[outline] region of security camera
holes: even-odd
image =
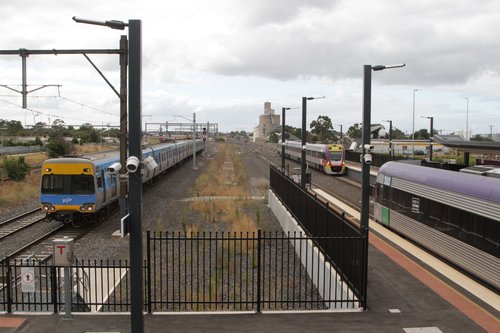
[[[134,156],[131,156],[127,159],[126,164],[127,171],[132,172],[136,172],[140,164],[140,162],[138,158]]]
[[[157,163],[151,155],[143,160],[143,162],[145,166],[148,170],[149,171],[153,171],[158,165]]]
[[[121,165],[121,164],[117,162],[112,164],[107,168],[107,171],[113,173],[118,172],[120,171],[122,166]]]
[[[365,154],[363,158],[365,163],[369,165],[372,163],[372,155],[370,154]]]
[[[365,151],[370,152],[373,148],[374,150],[374,146],[369,144],[365,144],[364,147]]]
[[[306,145],[302,145],[302,150],[306,151],[304,150],[306,150]]]

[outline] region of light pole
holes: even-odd
[[[369,210],[370,173],[371,156],[369,153],[371,150],[370,142],[371,122],[371,72],[387,69],[405,67],[404,63],[399,65],[390,65],[386,66],[382,65],[373,66],[369,65],[364,65],[363,108],[363,120],[362,143],[362,154],[363,158],[362,162],[362,180],[361,184],[362,188],[362,197],[361,199],[362,203],[360,221],[360,228],[368,228]]]
[[[389,160],[392,160],[394,155],[392,147],[392,120],[383,120],[381,121],[388,122],[389,122]]]
[[[464,98],[466,101],[466,125],[465,136],[465,140],[467,141],[469,140],[468,127],[468,117],[469,103],[469,99],[468,97],[464,97]]]
[[[305,188],[306,180],[306,127],[307,105],[307,100],[322,99],[326,98],[325,97],[325,96],[321,97],[302,97],[302,130],[301,159],[301,181],[300,185]]]
[[[343,125],[341,124],[335,126],[339,126],[340,128],[340,139],[342,146],[343,144],[343,132],[342,128],[343,130]]]
[[[432,143],[433,129],[433,117],[429,116],[421,116],[421,118],[431,119],[430,120],[430,126],[429,143],[430,147],[429,148],[430,153],[429,154],[429,160],[432,161],[433,153]]]
[[[364,65],[363,90],[363,114],[362,145],[362,180],[361,185],[362,189],[360,223],[361,232],[366,235],[368,243],[369,217],[370,171],[371,157],[369,153],[371,149],[370,141],[371,125],[371,72],[394,68],[404,67],[405,63],[400,65],[391,65],[387,66],[381,65],[374,66],[370,65]],[[366,297],[367,293],[366,289],[367,273],[367,260],[366,265],[363,271],[363,280],[365,286],[363,292],[365,296],[365,310],[366,308]],[[364,246],[364,258],[368,259],[368,246]]]
[[[292,107],[282,107],[282,134],[281,138],[282,144],[282,150],[281,148],[282,154],[282,162],[281,160],[282,171],[284,174],[285,168],[285,111],[287,110],[296,109],[299,107],[290,108]]]
[[[139,164],[135,172],[129,172],[129,223],[130,239],[129,243],[131,296],[130,302],[131,306],[131,332],[136,333],[142,333],[144,329],[143,306],[144,302],[143,281],[143,251],[142,228],[142,164]],[[129,33],[128,56],[129,74],[128,78],[129,96],[129,155],[142,160],[142,149],[141,145],[142,125],[141,115],[142,109],[141,93],[142,89],[142,43],[141,36],[142,24],[141,20],[131,20],[127,23],[113,20],[109,21],[102,21],[90,20],[73,17],[74,22],[105,26],[115,29],[123,30],[128,26]]]
[[[415,157],[414,139],[415,127],[415,93],[418,91],[420,91],[420,89],[413,89],[413,104],[412,129],[412,159],[416,158]]]

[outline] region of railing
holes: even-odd
[[[323,247],[332,249],[349,248],[358,248],[362,238],[333,236],[312,237],[298,233],[287,234],[280,232],[226,233],[172,233],[147,231],[147,250],[143,269],[145,278],[144,293],[145,308],[148,312],[209,311],[247,311],[258,312],[272,310],[328,310],[358,308],[362,305],[357,297],[350,289],[350,284],[342,273],[327,261],[318,259],[319,250],[316,244],[321,243]],[[0,273],[3,278],[0,293],[0,310],[10,313],[19,311],[56,312],[65,311],[65,291],[71,291],[72,312],[130,312],[130,293],[129,266],[127,262],[78,260],[69,270],[71,275],[71,286],[67,289],[64,283],[64,270],[60,267],[54,267],[46,262],[33,260],[29,262],[3,260],[0,264]],[[34,276],[34,288],[27,291],[21,276],[25,268],[31,268]],[[347,260],[351,256],[343,255]]]
[[[328,203],[318,200],[316,195],[301,186],[293,179],[293,175],[282,172],[281,168],[270,165],[270,187],[275,194],[303,229],[315,242],[320,248],[331,264],[354,292],[357,298],[366,306],[366,280],[368,233],[367,229],[362,230],[345,219],[344,214],[339,213],[330,207]],[[336,242],[325,242],[322,236],[336,237]]]

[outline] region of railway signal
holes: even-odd
[[[207,139],[206,134],[207,136],[207,130],[204,126],[203,131],[203,141],[206,141]]]
[[[162,142],[163,142],[164,138],[163,140],[163,132],[161,127],[160,126],[159,135],[159,141]]]

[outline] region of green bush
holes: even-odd
[[[30,167],[25,161],[24,156],[21,156],[17,158],[8,158],[4,160],[2,164],[2,168],[6,170],[8,177],[14,180],[21,180],[25,178],[29,173]]]

